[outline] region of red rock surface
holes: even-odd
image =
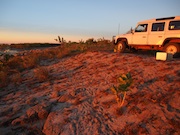
[[[80,135],[90,135],[133,134],[145,134],[158,135],[156,134],[176,135],[180,134],[180,63],[180,59],[177,58],[172,61],[156,61],[154,56],[146,54],[136,54],[126,53],[118,55],[114,53],[104,52],[88,52],[57,60],[48,61],[43,65],[49,73],[48,79],[44,81],[39,81],[36,77],[36,69],[25,71],[20,74],[23,78],[20,84],[17,85],[10,82],[8,86],[0,90],[0,134],[4,135],[8,134],[22,134],[71,135],[79,134]],[[131,73],[133,80],[133,84],[130,91],[127,94],[124,105],[121,109],[118,109],[115,97],[109,88],[116,83],[117,76],[127,72]]]

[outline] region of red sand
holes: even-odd
[[[23,78],[22,82],[16,85],[11,83],[0,91],[0,134],[22,134],[71,135],[99,135],[130,134],[134,135],[145,134],[158,135],[156,134],[176,135],[180,134],[180,59],[178,58],[171,61],[156,61],[154,56],[150,56],[146,54],[136,54],[126,53],[118,55],[114,53],[102,52],[89,52],[69,57],[58,60],[47,61],[43,62],[44,66],[48,71],[50,75],[48,80],[41,82],[36,78],[36,69],[25,71],[21,74]],[[121,109],[118,109],[115,97],[109,88],[116,83],[117,76],[127,72],[131,73],[133,80],[133,84],[130,91],[127,94],[124,105]]]

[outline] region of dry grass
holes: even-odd
[[[16,85],[20,84],[22,81],[21,73],[20,72],[16,72],[18,73],[13,74],[10,79],[11,81],[12,82]]]
[[[40,82],[46,81],[49,80],[50,75],[48,70],[46,70],[48,69],[44,67],[40,67],[34,70],[34,77]]]
[[[5,63],[6,68],[9,68],[9,70],[14,70],[15,69],[19,71],[21,71],[25,68],[23,66],[23,62],[22,58],[17,56],[18,57],[14,57],[12,58],[8,61],[6,62],[8,63]]]
[[[44,81],[48,79],[49,73],[46,68],[41,67],[40,68],[42,59],[43,60],[54,59],[59,59],[61,58],[70,56],[85,52],[90,51],[113,51],[113,47],[111,43],[107,43],[100,41],[102,42],[92,43],[91,44],[85,43],[66,43],[58,47],[54,47],[46,49],[35,51],[31,51],[28,55],[22,56],[18,56],[12,57],[8,59],[2,64],[0,66],[1,73],[0,74],[0,86],[7,86],[7,83],[6,83],[10,75],[12,75],[12,70],[15,71],[16,75],[14,75],[13,79],[11,79],[15,84],[20,82],[21,74],[22,71],[31,69],[39,67],[37,68],[34,72],[39,81]],[[38,71],[37,73],[36,71],[37,69]],[[16,73],[19,72],[18,74]]]
[[[35,53],[36,54],[32,54],[28,56],[22,58],[22,62],[24,70],[25,69],[31,69],[35,67],[39,64],[39,55]]]
[[[3,87],[7,85],[8,81],[8,77],[7,72],[3,71],[0,71],[0,87]]]

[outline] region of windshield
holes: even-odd
[[[148,24],[140,24],[136,27],[135,32],[146,32],[147,30]]]
[[[132,27],[130,30],[125,33],[127,34],[131,34],[133,30]]]

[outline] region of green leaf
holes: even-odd
[[[127,89],[128,87],[128,85],[126,84],[122,84],[120,85],[119,85],[118,89],[121,91],[123,91]]]
[[[128,79],[131,79],[132,78],[130,73],[129,71],[126,75]]]
[[[126,81],[121,77],[119,77],[118,80],[119,83],[122,84],[126,84]]]
[[[117,89],[114,85],[111,87],[111,91],[116,95],[118,92],[117,93]]]
[[[126,75],[124,74],[123,73],[120,77],[124,80],[127,80],[128,79]]]

